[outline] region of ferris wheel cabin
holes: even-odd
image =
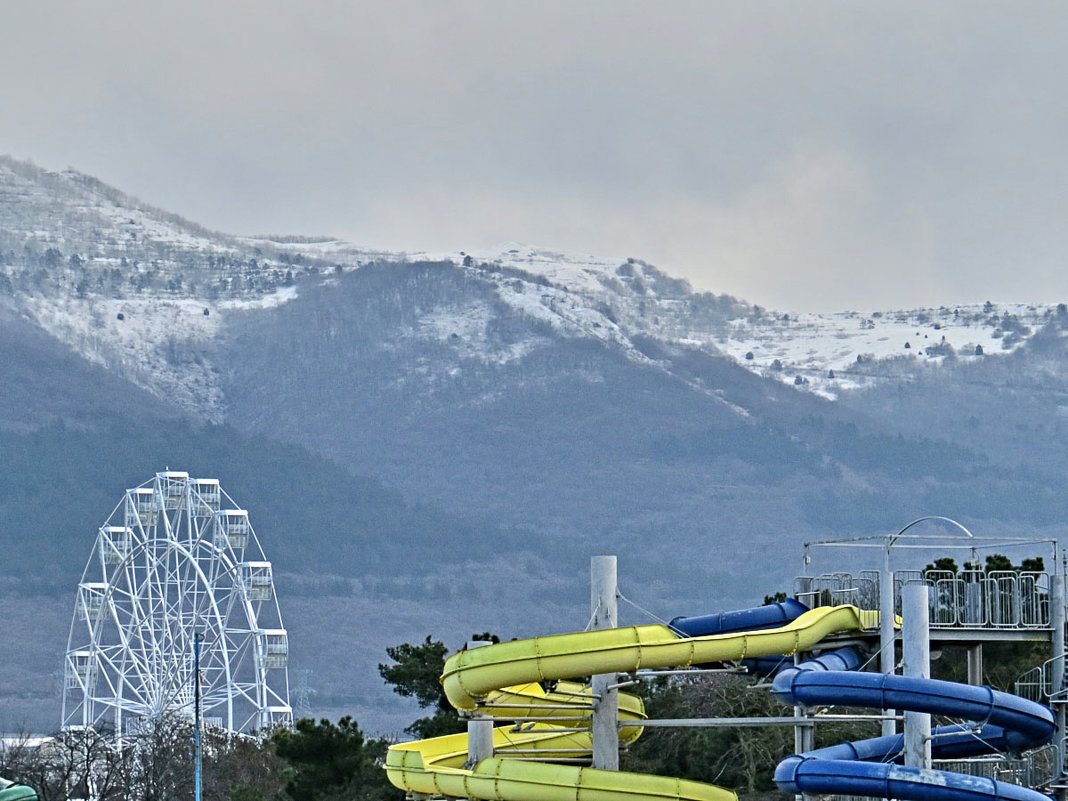
[[[80,619],[89,621],[94,620],[99,620],[103,615],[108,597],[108,584],[104,582],[81,582],[78,588],[78,610]]]
[[[216,513],[214,537],[214,545],[223,548],[229,547],[236,551],[244,549],[248,543],[250,532],[250,527],[247,510],[237,509],[221,510]]]
[[[168,471],[156,474],[160,492],[164,500],[165,508],[170,509],[178,509],[184,505],[189,478],[189,474],[185,472]]]
[[[140,487],[127,490],[125,516],[126,526],[131,528],[152,522],[153,517],[160,511],[161,507],[154,489],[147,487]]]
[[[218,479],[197,478],[192,480],[194,514],[203,517],[211,517],[219,510],[221,501],[221,487]]]
[[[68,653],[65,665],[65,688],[70,689],[77,689],[89,691],[95,686],[97,675],[97,663],[91,651],[82,650]]]
[[[272,564],[268,561],[256,561],[254,562],[242,562],[237,565],[238,582],[245,592],[249,601],[270,601],[274,593]]]
[[[121,564],[130,554],[134,545],[134,537],[133,530],[128,526],[105,526],[100,528],[98,538],[98,544],[101,561],[106,565],[114,565]]]
[[[289,650],[288,643],[288,635],[286,629],[265,629],[259,631],[257,658],[257,667],[264,669],[282,669],[287,667]]]

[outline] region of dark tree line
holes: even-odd
[[[202,795],[203,801],[399,801],[404,795],[390,786],[380,763],[389,744],[383,740],[366,738],[352,719],[346,716],[339,721],[300,719],[292,730],[280,730],[264,740],[208,728],[204,733]],[[189,720],[166,717],[152,723],[118,747],[108,732],[70,729],[42,742],[26,737],[0,749],[0,774],[35,788],[40,801],[67,801],[90,798],[99,801],[191,801],[194,797],[194,762],[192,725]]]
[[[202,798],[206,801],[400,801],[405,795],[390,784],[382,767],[389,741],[365,736],[354,719],[347,716],[338,721],[301,719],[291,728],[258,738],[209,729],[204,734]],[[67,801],[90,798],[100,801],[190,801],[194,798],[192,721],[182,717],[168,716],[145,725],[139,733],[127,736],[118,747],[111,732],[69,729],[43,741],[25,736],[0,749],[0,775],[34,787],[41,801]],[[448,648],[428,637],[424,643],[399,645],[386,650],[394,664],[379,666],[383,677],[401,695],[415,698],[421,706],[433,708],[433,715],[414,722],[408,730],[420,738],[463,730],[464,724],[448,704],[438,682]],[[485,633],[476,638],[494,639]]]

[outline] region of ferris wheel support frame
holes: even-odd
[[[193,639],[202,637],[204,689],[197,685],[204,710],[218,713],[216,722],[231,731],[249,732],[292,723],[292,710],[288,698],[288,632],[283,628],[273,582],[273,572],[244,510],[237,507],[214,479],[192,479],[185,473],[167,471],[128,491],[101,528],[79,585],[65,663],[62,726],[100,727],[110,722],[120,740],[130,732],[130,721],[154,718],[168,712],[191,714],[190,680]],[[111,525],[120,514],[124,525]],[[206,497],[196,490],[207,486]],[[224,498],[232,507],[221,507]]]

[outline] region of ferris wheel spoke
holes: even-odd
[[[128,633],[114,612],[109,622],[113,624],[117,642],[108,646],[100,641],[106,636],[102,631],[104,619],[96,621],[97,626],[92,626],[93,633],[91,638],[103,678],[117,692],[114,677],[128,675],[132,672],[144,676],[149,669],[143,653],[129,642]]]
[[[116,670],[114,674],[102,671],[105,684],[111,693],[111,697],[117,698],[125,696],[131,703],[144,705],[148,702],[143,692],[143,684],[139,682],[132,682],[124,672]],[[115,681],[119,676],[122,681]]]
[[[151,564],[148,560],[151,553],[146,545],[144,566],[131,564],[126,577],[130,588],[131,610],[136,621],[138,631],[143,642],[147,633],[151,651],[157,654],[161,646],[158,641],[156,628],[153,624],[154,616],[154,610],[157,600],[152,590],[152,577]]]
[[[149,666],[142,654],[133,651],[127,646],[122,645],[99,649],[99,659],[109,665],[117,675],[128,676],[132,673],[143,677],[149,674]]]

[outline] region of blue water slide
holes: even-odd
[[[781,701],[809,706],[829,704],[941,714],[977,722],[975,726],[945,726],[934,730],[933,751],[939,758],[959,758],[997,751],[1021,751],[1048,742],[1056,731],[1051,711],[1042,705],[993,689],[937,680],[882,674],[850,672],[860,666],[859,656],[851,649],[842,649],[781,671],[774,681],[772,691]],[[891,735],[828,747],[786,758],[777,767],[774,779],[781,790],[792,793],[841,794],[927,801],[986,801],[994,798],[1015,801],[1050,801],[1042,793],[991,779],[897,765],[903,746],[903,735]]]
[[[785,601],[747,609],[693,617],[676,617],[667,624],[678,634],[685,637],[698,637],[761,630],[780,627],[791,622],[810,608],[793,598]],[[792,658],[779,655],[747,658],[741,662],[751,675],[769,676],[786,666],[794,664]]]
[[[792,598],[785,601],[747,609],[693,617],[675,617],[667,625],[679,634],[686,637],[697,637],[757,630],[776,628],[791,622],[809,609],[806,605]]]

